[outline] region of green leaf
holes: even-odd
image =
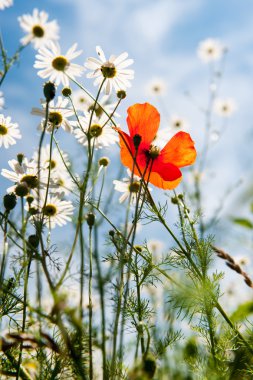
[[[248,302],[241,304],[234,313],[230,317],[233,322],[237,322],[245,320],[249,315],[253,313],[253,303],[252,301],[248,301]]]
[[[249,220],[245,218],[233,218],[232,221],[237,224],[245,228],[253,229],[253,223]]]

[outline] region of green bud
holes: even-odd
[[[23,183],[20,183],[16,186],[15,191],[16,195],[21,197],[25,197],[29,192],[29,190],[28,186],[26,182],[21,182]]]
[[[31,235],[28,237],[28,241],[33,248],[37,248],[39,244],[39,239],[38,235]]]
[[[54,99],[56,93],[56,89],[55,84],[51,82],[48,82],[44,84],[43,92],[47,102],[49,102]]]
[[[15,194],[13,193],[9,193],[11,194],[6,194],[3,198],[4,208],[5,206],[6,211],[9,211],[15,208],[17,202],[17,198]]]
[[[109,158],[105,157],[101,157],[98,162],[100,166],[108,167],[106,166],[108,166],[110,162]]]
[[[62,94],[64,97],[68,97],[71,96],[72,92],[71,88],[67,87],[64,87],[62,90]]]
[[[95,215],[91,212],[89,212],[86,216],[86,220],[88,225],[90,228],[94,225],[95,221]]]
[[[23,153],[18,153],[17,156],[17,160],[20,165],[22,165],[23,160],[25,156]]]
[[[120,99],[125,99],[127,95],[126,96],[126,91],[122,90],[119,90],[117,93],[117,97]]]
[[[134,135],[133,140],[134,145],[136,150],[137,150],[141,142],[142,138],[139,134],[135,134],[137,135]]]

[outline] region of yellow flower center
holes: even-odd
[[[51,161],[49,160],[46,161],[48,162],[51,169],[53,169],[57,166],[56,161],[52,160]]]
[[[63,119],[63,118],[60,112],[50,112],[49,115],[48,119],[50,123],[55,124],[53,125],[58,126],[62,123]]]
[[[90,129],[90,135],[93,137],[98,137],[102,134],[102,130],[103,130],[102,126],[98,125],[99,124],[95,124],[91,126]]]
[[[7,127],[1,124],[0,125],[0,135],[5,135],[9,132],[8,131]]]
[[[43,37],[45,33],[43,28],[39,25],[35,25],[32,30],[32,32],[34,36],[34,37],[41,38]]]
[[[101,66],[101,71],[105,79],[106,78],[111,78],[115,77],[117,72],[116,69],[115,65],[114,64],[110,62],[107,62]]]
[[[57,211],[57,207],[56,209],[55,205],[51,204],[47,204],[44,208],[43,206],[43,211],[45,215],[45,216],[50,217],[54,216],[55,214],[56,216]]]
[[[55,70],[60,71],[64,71],[69,65],[69,63],[67,59],[63,56],[59,56],[55,58],[54,58],[52,62],[52,66]]]
[[[92,112],[93,108],[95,112],[95,113],[98,118],[100,118],[102,116],[103,112],[103,111],[102,107],[97,104],[95,108],[96,109],[94,109],[94,105],[93,103],[90,107],[89,105],[88,112]]]
[[[37,176],[33,175],[25,175],[21,178],[20,182],[22,183],[25,182],[29,188],[33,189],[37,187],[38,185],[38,180]]]
[[[129,191],[132,193],[138,193],[138,192],[140,188],[140,182],[136,181],[132,182],[129,186]]]

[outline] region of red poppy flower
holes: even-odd
[[[194,147],[194,143],[188,133],[182,132],[177,132],[161,150],[155,146],[155,139],[160,123],[160,115],[155,107],[147,103],[143,104],[136,104],[128,108],[128,113],[127,122],[130,136],[117,127],[120,136],[121,162],[136,174],[143,177],[147,181],[160,188],[167,189],[173,189],[179,184],[182,178],[182,174],[179,168],[193,164],[196,157],[196,151]],[[136,157],[136,164],[134,164],[134,157]]]

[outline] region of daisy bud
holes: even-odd
[[[34,197],[32,195],[28,195],[26,199],[29,205],[32,205],[30,204],[34,201]]]
[[[148,353],[143,360],[143,371],[147,374],[149,379],[152,379],[154,377],[156,369],[156,360],[154,356],[150,353]]]
[[[137,150],[141,142],[142,137],[138,134],[136,134],[135,136],[134,134],[133,140],[134,146],[136,150]]]
[[[109,158],[105,157],[101,157],[98,162],[100,166],[108,167],[106,166],[108,166],[110,162]]]
[[[178,194],[178,198],[181,200],[183,200],[184,197],[183,194]]]
[[[16,186],[15,191],[16,195],[21,197],[25,197],[29,192],[29,190],[28,186],[26,182],[21,182],[23,183],[20,183]]]
[[[17,198],[15,194],[13,193],[9,194],[6,194],[3,198],[4,208],[5,206],[6,211],[9,211],[15,208],[17,202]]]
[[[91,212],[89,212],[86,216],[86,220],[88,225],[90,228],[94,225],[95,221],[95,215]]]
[[[17,156],[17,160],[20,165],[22,165],[23,160],[25,156],[23,153],[18,153]]]
[[[126,91],[122,90],[119,90],[117,93],[117,97],[120,99],[125,99],[126,97]]]
[[[31,235],[28,237],[28,241],[33,248],[37,248],[39,244],[39,239],[38,235]]]
[[[43,91],[47,102],[49,102],[54,99],[56,92],[55,84],[51,82],[46,82],[44,85]]]
[[[109,235],[113,238],[115,234],[114,230],[110,230],[109,233]]]
[[[175,197],[171,197],[171,200],[172,204],[178,204],[178,199],[176,195]]]
[[[62,90],[62,94],[64,97],[68,97],[71,96],[72,92],[71,88],[67,87],[64,87]]]
[[[134,248],[137,252],[141,253],[142,251],[142,247],[138,245],[134,246]]]

